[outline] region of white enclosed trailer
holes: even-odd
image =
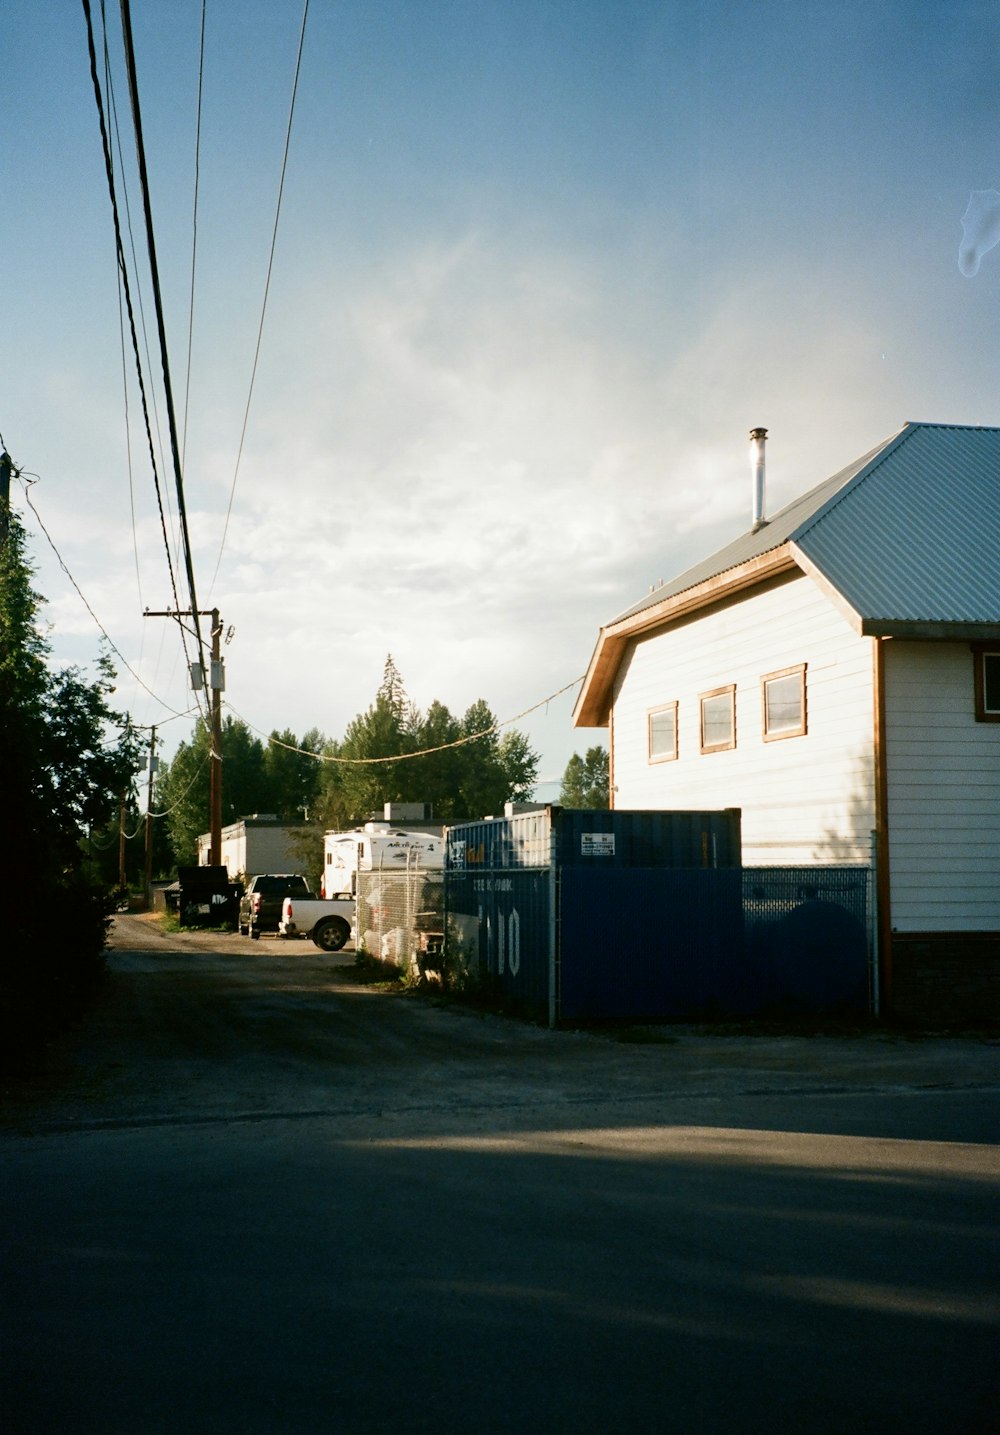
[[[324,834],[324,859],[321,893],[326,898],[342,895],[356,896],[358,874],[385,871],[425,870],[435,872],[443,870],[445,843],[440,832],[405,830],[383,822],[370,822],[346,832],[329,831]]]

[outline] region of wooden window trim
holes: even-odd
[[[656,764],[678,760],[679,748],[678,701],[668,703],[663,704],[655,708],[647,710],[647,760],[649,764]],[[652,720],[654,716],[672,710],[674,721],[674,741],[672,753],[654,754],[652,750]]]
[[[806,676],[807,665],[803,663],[765,674],[761,678],[761,721],[762,741],[767,742],[774,742],[807,735],[808,728],[807,719],[807,699]],[[800,684],[801,722],[797,727],[771,733],[767,730],[767,703],[766,686],[771,680],[799,676]]]
[[[700,751],[702,755],[736,749],[736,705],[735,701],[736,687],[734,683],[699,694],[699,731]],[[731,723],[731,739],[725,742],[706,745],[704,730],[704,704],[706,700],[729,695],[732,718]]]
[[[980,643],[972,645],[974,665],[975,719],[979,722],[1000,722],[1000,711],[987,711],[985,704],[985,683],[984,660],[986,656],[1000,657],[1000,643]]]

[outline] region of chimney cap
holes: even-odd
[[[766,439],[768,434],[767,428],[760,426],[750,429],[750,439]]]

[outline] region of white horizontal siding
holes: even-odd
[[[973,663],[968,643],[886,642],[886,709],[892,926],[898,931],[1000,931],[1000,724],[975,722]]]
[[[806,863],[868,860],[874,823],[872,667],[871,640],[859,638],[809,578],[799,576],[632,644],[619,670],[614,697],[613,738],[615,805],[621,808],[742,808],[744,857],[748,863]],[[761,680],[763,675],[806,662],[807,735],[773,742],[762,741]],[[703,755],[699,751],[699,694],[734,682],[736,686],[736,749]],[[678,760],[650,765],[647,759],[647,710],[678,701]]]

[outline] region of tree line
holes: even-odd
[[[240,720],[227,715],[222,728],[223,784],[223,826],[255,813],[272,814],[284,822],[306,821],[320,831],[349,829],[382,812],[386,802],[427,802],[440,823],[479,819],[502,811],[505,803],[531,800],[540,758],[521,731],[497,732],[497,719],[485,700],[478,700],[459,718],[437,699],[423,712],[408,698],[403,679],[389,654],[374,701],[350,722],[341,740],[329,739],[316,727],[297,738],[291,730],[275,731],[263,742]],[[159,872],[197,860],[197,839],[207,831],[211,737],[208,723],[202,719],[157,778],[155,808],[164,813],[154,862]],[[608,752],[598,745],[568,761],[559,800],[574,807],[608,807]]]
[[[222,730],[223,784],[223,826],[254,813],[270,813],[287,822],[306,820],[321,830],[350,828],[381,812],[386,802],[431,803],[436,820],[445,823],[502,812],[504,802],[530,800],[537,777],[539,758],[522,732],[498,733],[495,715],[485,700],[474,702],[460,718],[437,700],[423,713],[409,698],[401,675],[389,654],[374,701],[350,722],[341,740],[327,738],[316,727],[298,739],[290,730],[272,732],[265,743],[240,720],[227,715]],[[158,866],[170,858],[181,864],[197,861],[197,838],[207,831],[211,734],[203,719],[157,777],[154,808],[164,813],[169,849],[160,844]]]

